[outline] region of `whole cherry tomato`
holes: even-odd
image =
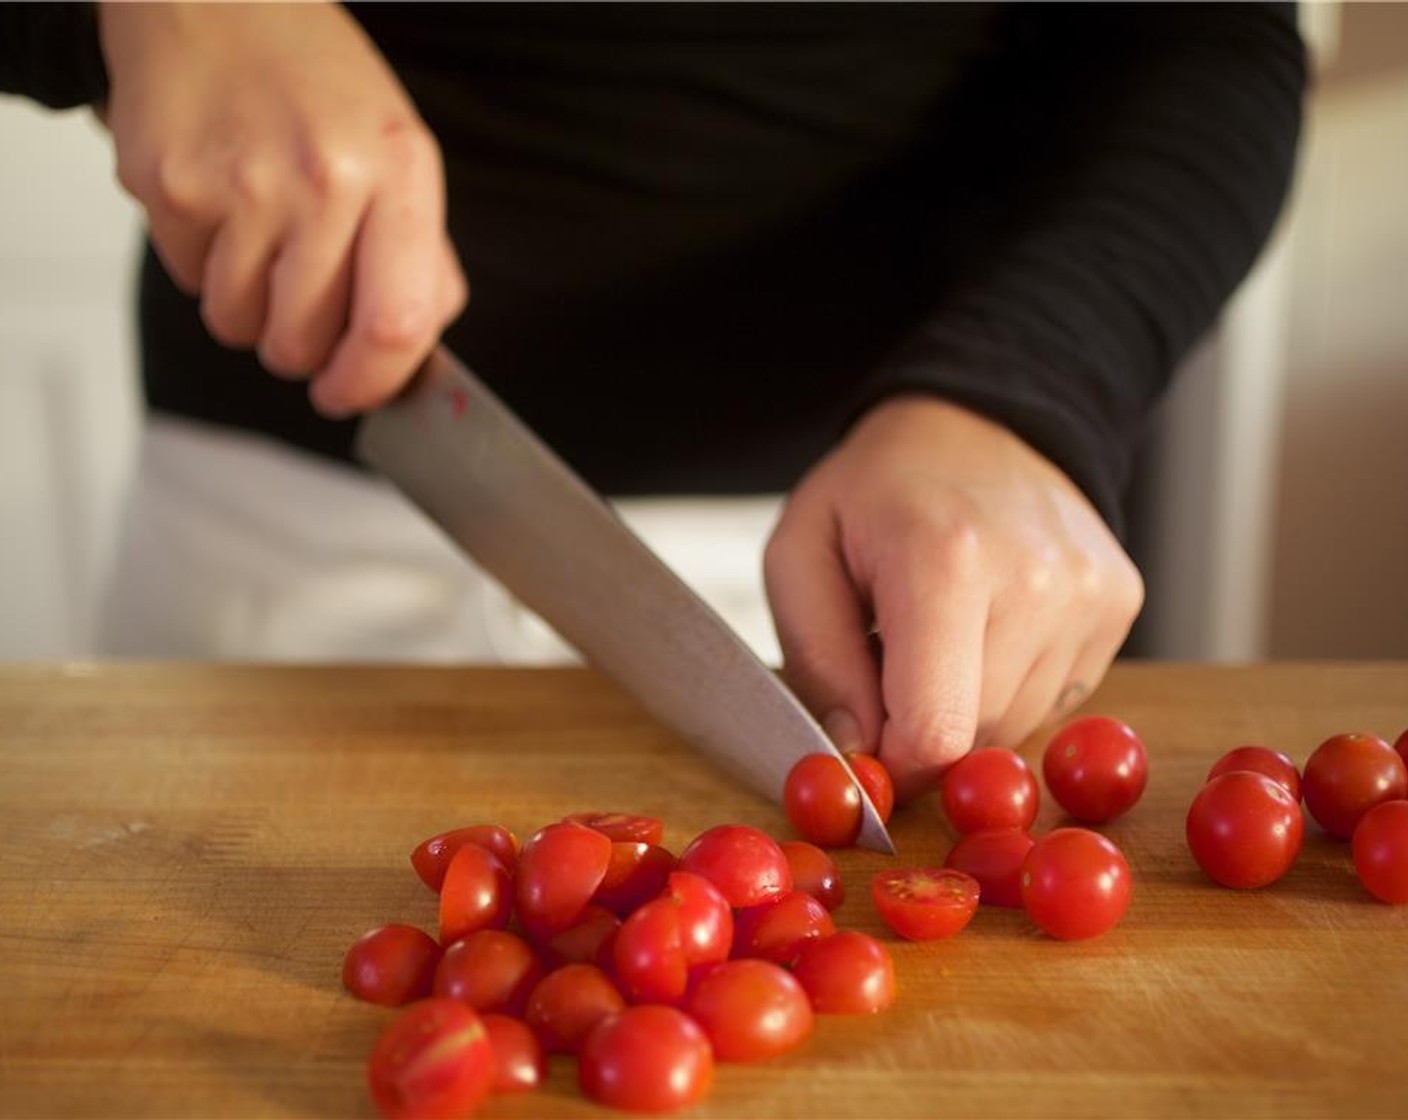
[[[381,1033],[368,1058],[367,1073],[370,1095],[380,1113],[391,1120],[453,1120],[471,1113],[489,1094],[496,1072],[495,1055],[486,1030],[478,1015],[464,1004],[448,998],[429,998],[410,1005]]]
[[[873,937],[859,931],[845,930],[821,939],[809,940],[803,946],[793,967],[793,974],[807,993],[814,1012],[821,1014],[871,1014],[888,1008],[895,999],[895,981],[892,959],[884,946]]]
[[[516,895],[519,918],[534,937],[550,935],[571,925],[581,914],[604,878],[612,857],[612,841],[604,833],[573,822],[560,822],[545,827],[531,838],[520,853],[516,881]]]
[[[481,1020],[489,1038],[495,1059],[495,1077],[492,1088],[494,1093],[511,1093],[535,1089],[546,1079],[548,1068],[547,1057],[535,1033],[521,1020],[506,1015],[490,1013],[482,1015]]]
[[[1408,800],[1395,800],[1377,805],[1364,814],[1356,827],[1352,839],[1352,851],[1356,870],[1361,882],[1370,893],[1383,902],[1400,905],[1408,904]]]
[[[685,871],[671,872],[660,898],[677,906],[679,913],[680,945],[689,967],[728,959],[735,933],[733,914],[726,898],[712,882],[702,876]]]
[[[898,935],[908,940],[933,940],[953,936],[967,925],[978,907],[981,884],[974,878],[962,872],[950,869],[895,868],[879,872],[872,879],[872,899],[881,919]]]
[[[808,841],[790,840],[780,844],[792,874],[794,888],[812,896],[830,911],[836,910],[844,900],[844,885],[835,862],[825,851]]]
[[[555,1053],[574,1053],[578,1051],[585,1036],[599,1021],[625,1007],[626,1003],[619,989],[601,968],[587,964],[568,964],[544,976],[529,994],[523,1020],[532,1028],[547,1051]]]
[[[414,849],[410,857],[417,874],[432,890],[439,891],[450,861],[458,850],[467,843],[486,849],[495,856],[511,876],[515,870],[519,842],[511,831],[499,825],[476,825],[439,834],[424,841]]]
[[[1208,772],[1207,782],[1227,772],[1248,771],[1264,775],[1286,788],[1294,800],[1299,801],[1301,796],[1301,777],[1299,771],[1291,759],[1284,754],[1263,746],[1249,745],[1233,749],[1219,759]]]
[[[804,892],[795,890],[758,905],[741,909],[736,914],[732,955],[736,958],[757,958],[781,965],[791,965],[805,941],[830,935],[836,932],[835,924],[826,908],[818,901]]]
[[[1186,841],[1196,862],[1211,879],[1226,887],[1252,889],[1274,883],[1290,869],[1301,849],[1305,822],[1298,802],[1284,785],[1263,774],[1247,771],[1231,771],[1212,778],[1194,798],[1186,820]]]
[[[564,819],[569,822],[577,823],[601,832],[614,841],[660,846],[663,837],[664,825],[660,819],[648,816],[614,812],[583,812],[571,814]]]
[[[981,829],[960,837],[945,859],[945,866],[972,876],[980,884],[980,904],[1010,908],[1022,908],[1021,881],[1023,863],[1034,842],[1032,836],[1025,830],[1016,828]]]
[[[675,856],[663,847],[645,842],[613,841],[607,869],[593,897],[593,902],[623,917],[661,892],[676,863]]]
[[[812,1032],[814,1017],[809,998],[799,981],[785,969],[769,961],[751,959],[730,961],[712,967],[693,988],[686,1008],[707,1034],[717,1061],[748,1062],[771,1058],[795,1048]]]
[[[368,931],[350,947],[344,959],[342,979],[346,988],[361,999],[384,1006],[398,1006],[430,995],[432,982],[441,953],[441,947],[423,930],[403,924],[392,924]]]
[[[580,1087],[587,1096],[606,1106],[634,1111],[661,1112],[679,1109],[698,1102],[706,1095],[713,1081],[714,1062],[711,1046],[701,1026],[692,1017],[673,1007],[641,1004],[604,1019],[587,1035],[580,1052],[578,1066]]]
[[[490,928],[501,929],[506,925],[512,912],[513,884],[509,875],[497,858],[484,849],[472,844],[465,844],[459,848],[449,862],[441,887],[439,905],[439,934],[441,942],[446,945],[476,930]]]
[[[1127,908],[1131,892],[1131,879],[1128,866],[1120,850],[1104,836],[1082,828],[1061,828],[1038,837],[1024,860],[1022,879],[1023,905],[1034,923],[1051,936],[1065,940],[1085,939],[1104,933],[1119,922]]]
[[[1039,790],[1036,779],[1026,761],[1014,751],[995,746],[972,751],[951,765],[944,774],[942,784],[942,799],[949,821],[958,832],[965,834],[987,828],[1030,828],[1036,818],[1039,807]]]
[[[1122,722],[1106,716],[1087,716],[1070,723],[1056,734],[1046,747],[1043,757],[1043,775],[1048,789],[1057,802],[1073,817],[1087,823],[1104,823],[1124,813],[1139,800],[1147,784],[1148,765],[1145,747],[1133,730]]]
[[[607,969],[611,966],[614,939],[622,920],[611,911],[590,903],[571,925],[549,936],[537,946],[547,967],[554,968],[570,963],[591,963]]]
[[[1302,778],[1302,790],[1307,810],[1326,832],[1341,839],[1349,839],[1361,817],[1371,808],[1380,803],[1408,797],[1408,771],[1403,760],[1387,742],[1371,734],[1354,733],[1334,736],[1320,744],[1307,761]]]
[[[838,848],[853,846],[863,821],[861,796],[855,780],[836,756],[823,752],[803,756],[790,770],[784,786],[783,805],[789,821],[805,839],[823,847]]]
[[[862,752],[847,752],[844,757],[852,772],[870,801],[882,823],[888,822],[893,810],[895,796],[893,782],[888,770],[877,756]]]
[[[752,906],[793,888],[791,872],[786,858],[776,841],[756,828],[740,825],[721,825],[707,830],[694,839],[681,854],[677,866],[678,870],[700,875],[714,884],[732,907]]]
[[[435,995],[457,999],[479,1012],[490,1012],[521,1016],[529,994],[543,975],[543,968],[532,948],[518,936],[505,930],[485,929],[469,933],[446,948],[434,975],[433,990]]]

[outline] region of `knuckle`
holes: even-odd
[[[381,304],[370,311],[366,317],[362,333],[367,343],[376,350],[397,352],[418,349],[429,335],[432,321],[428,306],[423,301],[415,299],[400,299]]]
[[[234,197],[242,205],[254,208],[262,208],[270,202],[273,196],[273,179],[272,170],[264,159],[253,155],[242,155],[234,160],[230,168],[230,186]]]
[[[253,344],[254,336],[248,322],[249,316],[229,301],[208,295],[202,300],[200,309],[202,320],[211,336],[227,347],[245,347]]]
[[[189,217],[195,212],[194,177],[187,161],[175,153],[168,152],[142,160],[132,171],[132,192],[149,207],[176,217]]]
[[[440,169],[440,151],[435,137],[423,123],[412,117],[398,116],[389,119],[382,124],[381,135],[386,151],[394,167],[404,173],[413,173]]]
[[[298,168],[300,176],[313,197],[323,203],[355,193],[361,189],[368,178],[365,160],[355,152],[338,143],[309,144],[300,155]]]
[[[285,330],[268,332],[260,342],[259,355],[262,364],[274,372],[287,375],[299,375],[307,373],[316,367],[323,355],[316,353],[312,344],[302,332]]]

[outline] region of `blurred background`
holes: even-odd
[[[1147,576],[1150,600],[1130,646],[1139,655],[1189,659],[1408,658],[1408,441],[1401,433],[1408,416],[1408,4],[1315,3],[1300,13],[1316,66],[1297,181],[1274,241],[1215,329],[1191,357],[1161,412],[1138,485],[1132,547]],[[50,114],[15,98],[0,100],[0,368],[0,659],[85,657],[95,650],[97,612],[140,429],[132,308],[139,215],[113,183],[110,148],[88,113]]]

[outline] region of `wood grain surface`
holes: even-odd
[[[7,1116],[365,1116],[364,1056],[392,1013],[355,1001],[339,987],[343,951],[364,929],[396,919],[434,930],[435,903],[406,860],[416,842],[449,826],[500,821],[524,835],[570,811],[604,807],[662,815],[675,850],[706,826],[733,819],[787,835],[782,812],[743,790],[654,723],[604,679],[586,671],[72,665],[0,668],[0,1114]],[[1408,909],[1377,904],[1357,885],[1347,847],[1309,825],[1302,859],[1283,882],[1260,892],[1225,891],[1206,882],[1185,851],[1183,816],[1210,763],[1232,745],[1264,741],[1301,761],[1328,734],[1361,728],[1392,737],[1408,725],[1408,665],[1288,665],[1236,668],[1149,665],[1117,668],[1085,708],[1121,716],[1142,732],[1151,754],[1151,784],[1141,804],[1106,830],[1123,848],[1136,875],[1133,903],[1121,927],[1089,943],[1059,944],[1036,933],[1019,913],[986,909],[953,941],[893,947],[901,995],[895,1010],[871,1019],[825,1018],[802,1051],[766,1065],[721,1067],[713,1093],[692,1115],[831,1117],[1408,1116]],[[483,1116],[608,1116],[578,1095],[571,1063],[559,1059],[546,1092],[488,1102]],[[894,826],[903,864],[938,863],[952,840],[932,799],[904,810]],[[856,850],[839,856],[849,893],[841,923],[881,933],[868,898],[868,879],[888,858]],[[1048,803],[1038,827],[1061,820]]]

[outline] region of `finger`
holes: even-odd
[[[464,311],[468,303],[470,295],[470,286],[454,246],[447,236],[442,241],[442,319],[446,325],[455,321]]]
[[[201,287],[201,315],[207,329],[216,340],[229,347],[248,348],[256,343],[263,329],[269,302],[269,268],[274,253],[277,232],[267,221],[251,213],[237,211],[218,230],[211,241]]]
[[[867,614],[862,598],[847,572],[834,520],[822,514],[794,513],[785,515],[765,550],[764,571],[768,599],[784,657],[783,675],[805,706],[814,714],[836,746],[843,751],[876,749],[882,718],[878,666],[870,644]]]
[[[188,296],[197,296],[201,292],[206,260],[215,231],[214,225],[148,212],[149,237],[158,258],[176,286]]]
[[[1063,649],[1051,649],[1038,658],[1031,667],[1002,717],[998,720],[986,742],[996,746],[1016,748],[1050,719],[1061,696],[1073,679],[1074,651]]]
[[[294,378],[308,375],[326,366],[337,342],[347,328],[352,280],[352,261],[360,215],[359,205],[351,201],[301,225],[284,246],[272,266],[270,280],[271,298],[269,314],[259,341],[259,357],[265,368],[279,376]]]

